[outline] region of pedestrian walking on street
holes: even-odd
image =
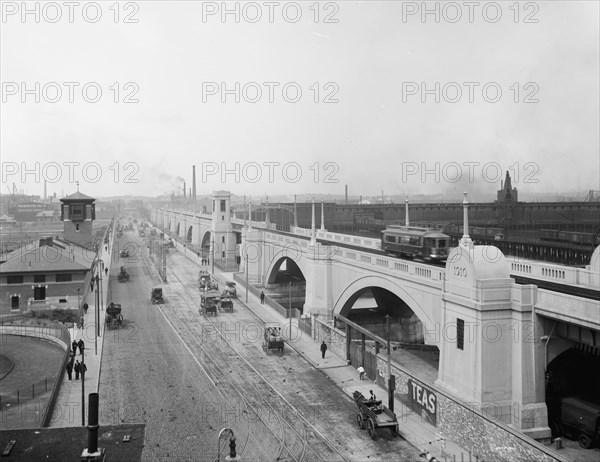
[[[83,380],[84,380],[86,371],[87,371],[87,367],[85,363],[81,363],[80,366],[80,371],[82,379]]]
[[[80,364],[78,360],[75,363],[74,367],[75,375],[75,380],[79,380],[80,368]]]
[[[89,307],[90,306],[86,303],[85,302],[83,306],[84,314],[88,314],[87,313]]]
[[[105,268],[105,275],[109,275],[108,274],[109,269],[107,268]]]
[[[77,350],[77,346],[78,346],[77,342],[74,340],[73,339],[72,346],[73,354],[76,354]]]
[[[66,368],[68,377],[68,380],[71,381],[72,379],[73,366],[71,362],[69,361],[67,364]]]
[[[80,339],[78,343],[79,351],[80,349],[80,354],[83,355],[83,351],[85,347],[83,339]]]
[[[325,353],[327,350],[327,346],[325,342],[326,341],[322,341],[320,348],[322,355],[323,360],[325,357]]]
[[[365,374],[365,369],[361,366],[359,366],[357,370],[357,371],[359,374],[359,379],[362,380]]]
[[[263,290],[262,292],[261,290],[260,298],[261,304],[264,304],[265,295]]]

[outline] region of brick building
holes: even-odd
[[[8,255],[5,262],[0,265],[0,313],[4,314],[57,307],[78,308],[78,302],[82,302],[90,286],[91,269],[96,253],[91,250],[93,241],[93,221],[95,217],[95,199],[78,192],[61,199],[61,218],[63,222],[63,239],[49,237],[41,239],[33,245],[20,248]]]

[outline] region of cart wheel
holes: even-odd
[[[587,449],[591,448],[592,444],[592,439],[587,435],[582,433],[579,437],[578,439],[579,445],[583,448]]]
[[[365,425],[363,417],[361,413],[357,413],[356,418],[358,425],[361,430],[363,430],[365,429]]]
[[[366,423],[368,433],[371,438],[375,440],[377,437],[376,428],[375,423],[372,418],[369,418]]]
[[[400,426],[396,425],[389,428],[391,428],[391,433],[393,437],[395,437],[399,436],[399,427]]]

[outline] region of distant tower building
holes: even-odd
[[[497,202],[518,202],[518,192],[516,188],[511,188],[511,179],[508,171],[507,170],[505,180],[503,185],[501,182],[501,190],[497,191]]]
[[[95,218],[95,199],[79,192],[73,194],[60,199],[61,205],[61,219],[63,223],[64,240],[85,247],[91,247],[93,240],[92,223]]]

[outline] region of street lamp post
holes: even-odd
[[[78,298],[78,312],[81,316],[81,312],[80,295],[80,288],[77,288]]]

